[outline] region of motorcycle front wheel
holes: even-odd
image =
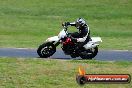
[[[42,58],[46,58],[51,56],[56,52],[56,48],[54,44],[50,43],[43,43],[42,46],[41,44],[37,50],[38,55]]]
[[[98,47],[94,47],[96,48],[92,48],[88,50],[84,50],[80,55],[81,58],[84,59],[91,59],[95,57],[97,55],[98,51]]]

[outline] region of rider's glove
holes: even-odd
[[[66,26],[66,28],[69,24],[70,26],[70,22],[66,22],[62,23],[62,26]]]
[[[70,22],[66,22],[67,27],[69,24],[70,26]]]

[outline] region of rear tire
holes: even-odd
[[[38,49],[37,50],[38,55],[42,58],[46,58],[51,56],[56,52],[56,48],[54,44],[50,43],[45,43],[41,45],[40,45]]]
[[[80,54],[80,57],[83,59],[91,59],[95,57],[97,55],[98,51],[98,47],[94,47],[96,48],[93,48],[89,50],[87,50],[83,52]],[[85,52],[85,54],[83,53]]]

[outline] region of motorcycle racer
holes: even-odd
[[[75,48],[79,48],[78,49],[82,47],[88,42],[89,42],[90,38],[90,31],[89,26],[88,26],[83,18],[78,18],[76,21],[71,23],[72,22],[66,22],[61,25],[70,26],[75,26],[78,30],[78,32],[71,33],[71,41],[79,43],[78,47]]]

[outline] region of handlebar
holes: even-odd
[[[62,23],[62,25],[66,32],[68,27],[68,26],[66,22]]]
[[[64,24],[63,28],[65,29],[66,32],[68,30],[68,26],[66,26]]]

